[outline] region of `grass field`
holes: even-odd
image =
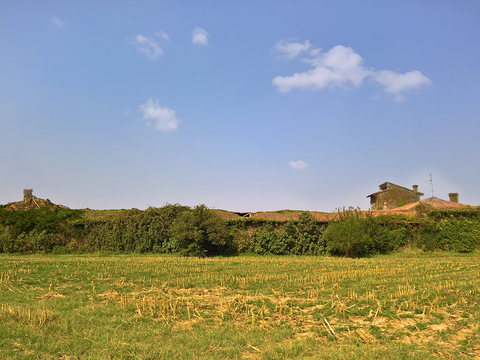
[[[120,358],[145,359],[283,359],[287,358],[372,359],[480,358],[480,255],[457,256],[452,254],[428,255],[403,253],[395,256],[354,259],[323,257],[261,257],[247,256],[202,259],[171,256],[97,256],[50,256],[42,255],[0,256],[0,358],[97,359]]]

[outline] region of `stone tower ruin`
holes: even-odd
[[[32,200],[33,194],[32,196],[33,190],[34,189],[24,189],[23,192],[24,197],[23,201],[26,202],[28,202]]]

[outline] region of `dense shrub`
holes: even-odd
[[[121,212],[113,218],[100,221],[85,221],[76,227],[83,227],[84,237],[80,244],[87,249],[117,252],[131,252],[180,253],[186,255],[195,255],[199,256],[210,255],[228,252],[229,247],[227,231],[222,218],[204,205],[200,205],[192,209],[185,206],[169,204],[161,208],[155,208],[151,207],[144,211],[134,209]]]
[[[60,208],[58,206],[52,209],[45,208],[35,209],[31,209],[23,211],[11,211],[3,209],[0,209],[0,225],[8,226],[12,235],[16,237],[22,233],[27,233],[34,230],[41,232],[45,231],[48,234],[56,234],[68,232],[67,221],[78,218],[82,215],[82,210],[75,210]]]
[[[372,236],[373,242],[373,252],[380,253],[384,254],[396,251],[402,247],[408,244],[408,238],[409,234],[407,228],[405,227],[390,228],[388,225],[382,225],[376,224],[375,229]]]
[[[324,227],[319,225],[316,219],[308,212],[304,212],[300,214],[298,221],[289,221],[282,228],[279,224],[277,230],[272,223],[268,223],[258,229],[252,234],[252,242],[250,250],[257,254],[264,254],[285,255],[289,254],[302,255],[323,255],[325,252],[325,246],[323,238],[323,233]]]
[[[451,220],[437,222],[435,228],[435,241],[438,248],[442,250],[451,250],[459,252],[471,252],[480,246],[480,221],[463,219],[459,220],[453,219]]]
[[[373,240],[373,247],[372,251],[375,253],[382,253],[384,254],[396,251],[408,244],[409,239],[412,226],[407,217],[396,215],[383,215],[371,219],[370,234]]]
[[[240,253],[248,252],[251,246],[252,242],[252,237],[251,235],[253,231],[251,224],[244,221],[226,221],[225,223],[228,233],[228,238],[230,239],[230,243],[233,250]]]
[[[439,248],[437,247],[436,236],[435,223],[427,219],[423,219],[419,223],[417,228],[412,233],[412,244],[414,248],[420,249],[424,251],[433,251]]]
[[[51,252],[55,245],[61,245],[62,241],[57,235],[50,233],[50,234],[45,230],[40,232],[35,229],[28,233],[21,233],[15,240],[13,252],[27,252],[29,253],[34,252],[47,253]]]
[[[289,252],[289,248],[282,249],[282,251],[278,251],[283,248],[280,244],[276,244],[277,240],[277,235],[274,229],[273,224],[267,222],[267,224],[253,233],[252,239],[251,252],[261,255],[270,254],[278,254],[276,255],[286,254]]]
[[[14,252],[15,244],[15,240],[13,236],[10,231],[9,227],[0,225],[0,252],[10,253]]]
[[[374,250],[374,241],[371,236],[374,227],[373,218],[370,214],[365,215],[361,212],[356,210],[349,210],[337,213],[340,219],[330,222],[325,232],[325,236],[328,252],[334,255],[338,255],[350,257],[359,257],[371,254]]]
[[[474,207],[468,206],[460,209],[441,210],[439,209],[433,209],[428,212],[427,217],[434,220],[461,219],[467,219],[474,220],[472,219],[480,220],[480,207]]]
[[[83,211],[66,209],[57,206],[53,208],[30,209],[25,211],[10,211],[0,208],[0,250],[7,253],[16,252],[50,252],[56,244],[63,246],[71,234],[72,229],[69,223],[72,219],[78,219],[81,215]]]
[[[161,208],[157,208],[149,207],[146,211],[141,211],[136,209],[119,211],[113,217],[103,220],[85,220],[76,223],[77,233],[80,238],[76,245],[80,248],[96,251],[100,250],[104,251],[119,252],[136,252],[140,253],[149,252],[164,253],[173,251],[172,246],[170,242],[171,238],[172,224],[185,212],[190,211],[190,208],[185,206],[168,204]]]
[[[204,205],[200,205],[192,209],[182,212],[178,218],[176,218],[172,227],[172,236],[170,241],[171,251],[186,255],[195,256],[215,255],[216,254],[227,253],[230,249],[227,239],[227,232],[222,218],[217,214],[209,209]]]
[[[299,217],[296,227],[296,231],[293,236],[294,241],[294,245],[291,253],[299,255],[303,254],[312,255],[323,255],[326,251],[326,246],[323,234],[324,230],[324,226],[319,225],[317,221],[310,212],[302,212]]]

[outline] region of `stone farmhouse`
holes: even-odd
[[[389,182],[379,185],[380,190],[367,196],[370,198],[370,204],[371,210],[384,210],[393,209],[401,206],[420,201],[420,196],[425,195],[418,191],[418,185],[413,185],[411,189]]]

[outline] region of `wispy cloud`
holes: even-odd
[[[159,131],[168,132],[177,130],[180,121],[176,118],[175,111],[167,107],[161,107],[158,100],[154,101],[151,97],[145,104],[140,105],[138,111],[143,114],[143,119],[146,123],[146,125],[154,128]]]
[[[170,41],[170,39],[168,35],[163,31],[157,31],[159,32],[155,32],[155,35],[162,39],[167,40],[165,41]]]
[[[57,17],[55,17],[52,19],[52,23],[58,27],[60,27],[60,28],[64,27],[66,23]]]
[[[418,71],[411,71],[404,74],[399,74],[389,70],[383,70],[375,72],[371,77],[377,82],[385,87],[384,91],[393,95],[394,95],[395,101],[399,102],[403,100],[404,98],[402,93],[412,90],[417,89],[423,86],[428,85],[432,83],[432,81]]]
[[[403,93],[431,84],[431,80],[416,70],[402,74],[387,70],[376,70],[364,66],[364,59],[351,48],[338,45],[324,53],[320,48],[309,50],[309,57],[300,60],[314,67],[307,71],[294,74],[290,76],[276,76],[271,82],[281,92],[288,92],[296,88],[315,91],[327,88],[344,87],[351,85],[358,88],[366,77],[385,87],[384,91],[394,96],[395,102],[403,101]],[[292,58],[312,47],[307,40],[304,44],[296,43],[281,42],[281,48],[288,58]]]
[[[208,39],[209,35],[207,31],[202,28],[198,27],[197,27],[191,32],[192,36],[192,43],[193,43],[200,46],[208,46]]]
[[[154,38],[150,38],[139,34],[135,37],[135,41],[137,45],[137,50],[142,54],[148,57],[149,59],[154,60],[160,56],[162,56],[164,52],[163,51],[155,40]]]
[[[309,165],[305,162],[301,160],[297,160],[299,161],[290,161],[288,164],[294,169],[303,170],[307,168],[308,166]]]
[[[132,42],[137,46],[137,50],[142,54],[148,57],[149,59],[154,60],[163,55],[164,53],[160,46],[155,37],[149,37],[139,34],[135,36]],[[170,39],[166,33],[162,31],[154,33],[159,38],[170,42]]]
[[[276,51],[281,54],[281,56],[289,60],[299,55],[303,51],[307,51],[311,46],[309,40],[306,40],[303,44],[296,42],[291,42],[287,39],[288,40],[281,40],[276,43],[275,46]]]

